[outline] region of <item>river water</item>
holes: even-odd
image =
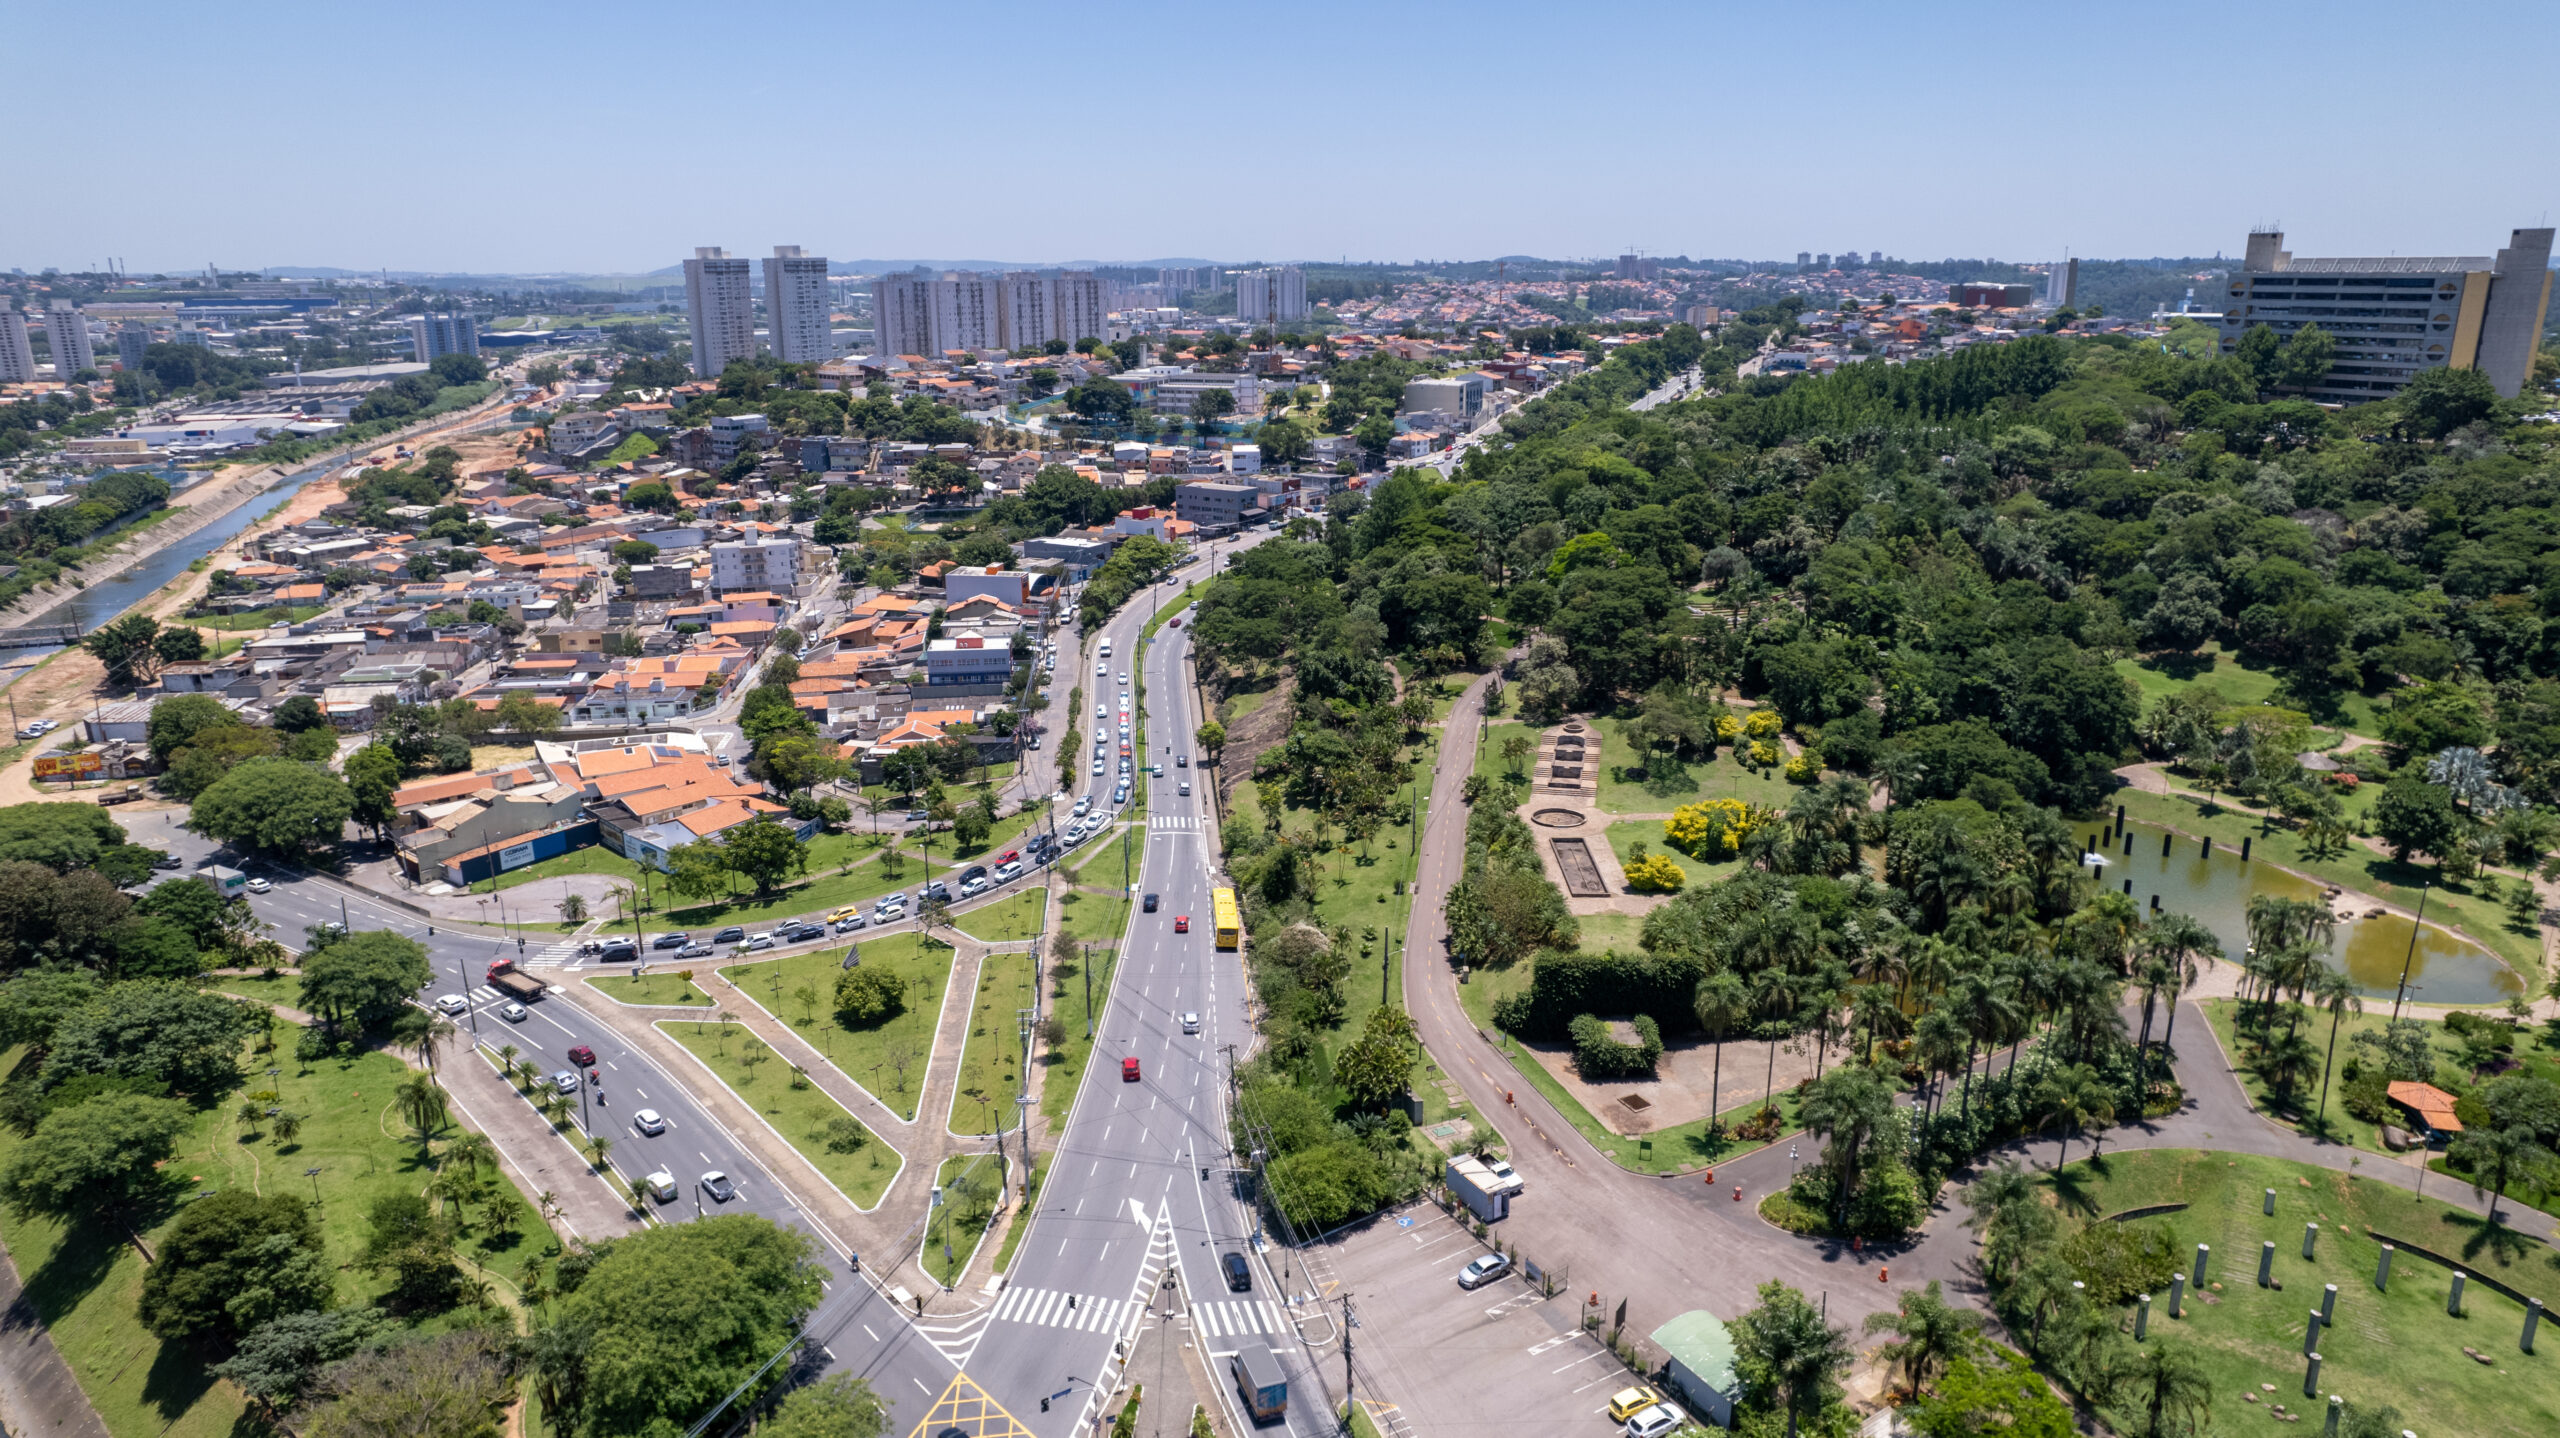
[[[2194,838],[2176,835],[2166,858],[2161,851],[2165,831],[2128,822],[2134,853],[2126,855],[2122,837],[2116,840],[2098,875],[2102,885],[2118,889],[2130,878],[2132,899],[2148,914],[2155,894],[2162,909],[2187,913],[2211,929],[2234,960],[2246,950],[2246,905],[2258,893],[2321,904],[2324,886],[2267,863],[2241,860],[2237,850],[2217,845],[2208,856]],[[2368,996],[2392,996],[2406,961],[2413,1002],[2466,1005],[2499,1003],[2523,990],[2523,983],[2500,957],[2428,923],[2411,946],[2412,919],[2395,913],[2340,922],[2327,957],[2333,967],[2342,967]]]
[[[330,471],[334,459],[289,477],[245,501],[217,519],[107,579],[92,581],[42,613],[19,623],[29,626],[74,623],[83,633],[111,621],[187,569],[198,558],[210,553],[259,519],[271,514],[307,483]],[[15,658],[43,651],[21,651]]]

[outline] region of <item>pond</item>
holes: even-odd
[[[2246,952],[2246,903],[2258,894],[2322,903],[2324,886],[2265,862],[2244,861],[2236,850],[2216,844],[2208,856],[2195,837],[2174,835],[2167,857],[2162,852],[2165,830],[2129,822],[2133,853],[2127,855],[2120,835],[2102,860],[2100,883],[2120,889],[2129,878],[2133,900],[2148,914],[2155,894],[2162,910],[2186,912],[2212,930],[2233,958]],[[2412,1000],[2435,1004],[2493,1004],[2524,991],[2521,979],[2497,956],[2430,923],[2424,927],[2412,951],[2412,919],[2393,912],[2378,918],[2359,917],[2340,922],[2327,959],[2341,968],[2370,996],[2391,997],[2406,961]],[[2083,828],[2083,840],[2104,830]]]

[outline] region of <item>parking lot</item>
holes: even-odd
[[[1457,1221],[1425,1201],[1331,1235],[1321,1256],[1343,1287],[1350,1293],[1359,1324],[1353,1335],[1357,1374],[1378,1389],[1360,1396],[1397,1405],[1377,1415],[1379,1429],[1395,1438],[1456,1438],[1488,1432],[1534,1432],[1606,1438],[1619,1430],[1605,1412],[1611,1394],[1639,1380],[1608,1352],[1600,1334],[1581,1330],[1581,1299],[1565,1274],[1555,1297],[1546,1299],[1518,1270],[1470,1291],[1459,1288],[1458,1271],[1490,1250]]]

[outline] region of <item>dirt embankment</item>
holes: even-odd
[[[1238,786],[1250,779],[1262,753],[1282,743],[1288,735],[1294,703],[1294,675],[1283,672],[1264,689],[1240,694],[1230,691],[1216,703],[1220,719],[1227,731],[1227,743],[1219,757],[1217,780],[1222,812]]]

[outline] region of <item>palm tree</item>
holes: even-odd
[[[1931,1280],[1924,1289],[1901,1291],[1898,1311],[1870,1314],[1865,1321],[1866,1332],[1892,1331],[1897,1340],[1880,1346],[1877,1356],[1904,1366],[1908,1387],[1915,1399],[1925,1387],[1931,1369],[1970,1353],[1984,1320],[1979,1313],[1948,1305],[1942,1298],[1938,1280]]]
[[[1800,1415],[1818,1410],[1829,1384],[1856,1359],[1845,1329],[1830,1327],[1817,1309],[1789,1289],[1775,1302],[1766,1301],[1751,1316],[1749,1344],[1760,1351],[1754,1355],[1779,1390],[1788,1416],[1787,1438],[1795,1438]],[[1775,1284],[1763,1287],[1764,1296]]]
[[[436,1058],[436,1048],[443,1039],[453,1036],[457,1031],[454,1025],[441,1017],[434,1017],[422,1028],[416,1041],[416,1048],[431,1075],[435,1072]]]
[[[582,895],[571,893],[562,899],[557,907],[563,921],[569,923],[583,923],[589,915],[587,901]]]
[[[2063,1124],[2064,1130],[2055,1165],[2057,1170],[2066,1162],[2068,1140],[2084,1124],[2092,1120],[2107,1124],[2116,1117],[2112,1095],[2088,1064],[2076,1064],[2050,1074],[2036,1091],[2033,1101],[2049,1122]]]
[[[269,1122],[269,1128],[276,1138],[279,1147],[290,1144],[296,1139],[303,1126],[304,1121],[302,1117],[288,1110],[279,1110]]]
[[[1953,996],[1966,1033],[1965,1077],[1959,1111],[1969,1116],[1969,1100],[1975,1044],[1981,1044],[1987,1053],[1996,1053],[1996,1042],[2022,1020],[2023,1012],[2010,986],[1988,972],[1977,971],[1960,981]]]
[[[1922,1014],[1915,1025],[1915,1043],[1930,1090],[1924,1097],[1927,1107],[1934,1109],[1943,1100],[1942,1076],[1953,1073],[1969,1050],[1969,1037],[1959,1016],[1945,1006],[1931,1008]]]
[[[264,1106],[253,1100],[243,1100],[235,1110],[235,1118],[249,1130],[249,1137],[254,1140],[260,1137],[260,1127],[266,1115]]]
[[[2518,1173],[2534,1174],[2554,1157],[2527,1126],[2518,1125],[2505,1128],[2486,1127],[2466,1130],[2455,1138],[2448,1150],[2448,1159],[2472,1169],[2475,1196],[2485,1191],[2492,1194],[2490,1221],[2497,1223],[2505,1189]]]
[[[2055,1226],[2054,1211],[2042,1202],[2043,1190],[2026,1170],[2014,1160],[2003,1160],[1987,1171],[1966,1190],[1965,1200],[1973,1215],[1970,1224],[1983,1232],[1984,1264],[1991,1277],[1998,1278],[2042,1241]]]
[[[2332,1029],[2323,1063],[2318,1119],[2325,1124],[2325,1108],[2338,1028],[2343,1017],[2348,1013],[2362,1014],[2363,1006],[2359,988],[2345,971],[2324,965],[2314,977],[2311,992],[2314,1005],[2327,1010],[2332,1015]]]
[[[2171,911],[2152,921],[2150,928],[2155,949],[2167,958],[2173,970],[2173,982],[2163,1046],[2174,1053],[2174,1029],[2179,996],[2200,981],[2204,968],[2221,958],[2220,942],[2213,932],[2191,916]]]
[[[2140,1346],[2116,1375],[2112,1386],[2145,1416],[2144,1438],[2161,1438],[2174,1431],[2194,1431],[2199,1418],[2210,1414],[2211,1385],[2202,1366],[2186,1347],[2165,1340]]]
[[[446,1097],[431,1074],[414,1074],[395,1089],[395,1104],[403,1119],[412,1129],[423,1151],[434,1133],[447,1122],[448,1109]]]
[[[1859,1185],[1865,1152],[1878,1130],[1893,1116],[1892,1096],[1881,1077],[1870,1067],[1845,1065],[1812,1083],[1799,1109],[1798,1122],[1825,1146],[1824,1159],[1836,1175],[1834,1225],[1845,1225],[1848,1206]]]
[[[2290,1098],[2304,1075],[2318,1063],[2318,1050],[2293,1027],[2280,1034],[2269,1036],[2260,1046],[2255,1065],[2259,1074],[2276,1094]]]
[[[471,1132],[461,1136],[446,1148],[443,1158],[445,1164],[475,1175],[494,1164],[496,1157],[495,1145],[485,1133]]]
[[[586,1146],[595,1170],[600,1173],[606,1172],[606,1158],[614,1143],[609,1137],[599,1134],[590,1136]]]
[[[1701,1026],[1713,1043],[1710,1113],[1711,1127],[1719,1124],[1721,1045],[1734,1029],[1748,1019],[1751,1013],[1751,994],[1737,974],[1724,969],[1699,981],[1693,997],[1693,1010]]]

